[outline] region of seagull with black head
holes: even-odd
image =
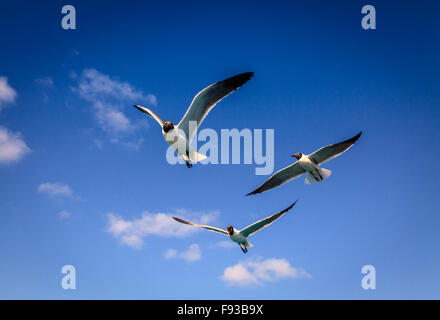
[[[167,143],[174,148],[185,162],[187,167],[191,168],[192,164],[206,159],[206,155],[199,153],[191,148],[190,144],[198,128],[208,114],[218,102],[236,90],[252,78],[254,72],[246,72],[215,83],[200,91],[194,98],[190,106],[181,120],[176,126],[172,121],[164,121],[151,110],[142,106],[134,105],[135,108],[152,117],[158,122],[162,129],[162,133]],[[195,124],[192,127],[191,123]]]
[[[297,202],[296,200],[295,202],[285,209],[275,214],[254,223],[241,230],[236,229],[230,225],[227,226],[226,230],[220,228],[189,222],[179,218],[175,217],[173,219],[181,223],[185,224],[199,227],[218,233],[222,234],[229,237],[234,242],[238,243],[243,253],[247,253],[249,248],[253,246],[252,244],[248,242],[247,238],[252,235],[266,227],[270,225],[291,209]]]

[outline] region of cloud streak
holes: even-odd
[[[54,83],[52,78],[50,77],[44,77],[42,78],[38,78],[34,80],[36,84],[43,87],[52,88],[54,87]]]
[[[184,260],[189,263],[191,263],[200,260],[202,256],[200,246],[197,244],[191,244],[188,249],[179,253],[177,250],[173,249],[169,249],[165,252],[164,256],[166,260],[178,258]]]
[[[65,210],[61,210],[63,211],[60,211],[58,215],[59,215],[60,219],[66,219],[70,218],[71,214],[71,213]]]
[[[65,196],[69,197],[73,195],[73,192],[69,185],[61,183],[51,183],[47,182],[39,185],[38,190],[39,193],[47,194],[53,196]]]
[[[270,258],[265,260],[258,260],[242,262],[226,268],[221,278],[224,281],[229,285],[234,286],[245,287],[255,285],[260,285],[266,282],[271,282],[287,278],[295,279],[302,278],[311,278],[311,275],[302,269],[291,266],[289,262],[285,259]]]
[[[124,107],[131,106],[132,103],[145,103],[156,106],[157,102],[156,96],[149,94],[145,95],[142,91],[137,90],[127,82],[122,82],[112,78],[108,75],[102,73],[95,69],[84,69],[78,80],[78,86],[72,89],[83,99],[91,103],[97,122],[102,129],[113,136],[118,136],[122,134],[128,134],[137,128],[123,112]]]
[[[113,213],[109,213],[106,215],[108,220],[106,231],[120,241],[120,243],[138,249],[142,247],[145,238],[149,236],[168,237],[184,237],[198,231],[198,229],[193,227],[182,224],[177,222],[172,219],[173,214],[167,213],[155,213],[143,212],[139,218],[135,218],[131,220],[127,220]],[[206,214],[190,214],[191,218],[195,221],[206,224],[212,222],[218,216],[214,213],[210,213]]]
[[[31,150],[27,145],[23,139],[20,133],[14,133],[8,130],[6,127],[0,126],[0,165],[8,164],[20,161],[24,156],[28,154]]]
[[[216,247],[225,248],[232,248],[237,246],[237,247],[239,246],[235,243],[229,240],[222,240],[224,241],[220,241],[215,244]]]
[[[8,80],[7,77],[1,76],[0,77],[0,111],[1,111],[4,104],[11,103],[15,102],[15,100],[17,96],[17,92],[8,84]]]

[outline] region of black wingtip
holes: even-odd
[[[234,88],[235,89],[239,88],[240,87],[252,78],[254,74],[254,72],[245,72],[226,79],[221,82],[223,82],[225,86]]]
[[[188,222],[179,218],[175,217],[172,217],[175,221],[186,224],[188,224]]]
[[[254,195],[259,193],[261,192],[256,191],[259,189],[255,190],[245,195],[247,196]]]
[[[287,210],[289,210],[293,207],[295,206],[298,201],[298,199],[296,200],[289,206]]]
[[[144,113],[146,112],[142,109],[142,107],[138,105],[133,105],[133,107]]]
[[[230,78],[235,78],[235,77],[239,78],[248,79],[248,80],[254,76],[254,72],[245,72],[243,73],[242,73],[232,77]]]
[[[297,204],[298,198],[296,201],[291,204],[291,205],[280,212],[279,211],[278,215],[281,215],[287,212],[295,206],[296,202]]]
[[[360,131],[357,135],[350,139],[353,143],[357,141],[360,137],[362,135],[363,131]]]

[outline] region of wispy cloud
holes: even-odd
[[[177,258],[182,259],[189,263],[194,262],[200,260],[202,256],[200,246],[197,244],[191,244],[188,249],[179,253],[177,250],[173,249],[168,249],[165,253],[164,255],[165,259],[173,259]]]
[[[40,193],[48,194],[54,196],[72,196],[73,192],[69,185],[62,183],[52,183],[46,182],[48,183],[43,183],[39,185],[38,190],[39,194]]]
[[[1,76],[0,77],[0,111],[5,104],[14,102],[17,96],[17,92],[8,84],[8,80],[7,77]]]
[[[235,243],[229,240],[222,240],[224,241],[220,241],[216,243],[216,247],[225,248],[232,248],[237,246],[237,247],[239,246]]]
[[[58,213],[60,214],[58,214],[61,219],[66,219],[70,218],[71,214],[70,212],[63,210],[60,212]]]
[[[176,258],[178,254],[177,250],[173,249],[169,249],[165,251],[164,256],[165,259],[172,259]]]
[[[132,132],[137,128],[123,112],[124,108],[130,107],[134,103],[144,103],[152,105],[157,105],[157,98],[151,94],[146,95],[141,91],[135,89],[132,85],[127,82],[122,82],[107,75],[102,73],[95,69],[84,69],[81,75],[78,79],[78,86],[72,89],[78,93],[80,97],[91,103],[97,121],[100,127],[111,135],[116,136]]]
[[[20,161],[23,157],[31,151],[23,139],[20,133],[14,133],[8,130],[6,127],[0,126],[0,165],[12,163]]]
[[[43,87],[52,88],[54,85],[53,79],[50,77],[41,77],[43,78],[38,78],[34,80],[36,84],[37,84]]]
[[[301,268],[296,268],[290,265],[290,263],[285,259],[270,258],[265,260],[251,260],[234,265],[226,268],[221,278],[224,281],[229,285],[243,287],[262,284],[263,282],[280,280],[286,278],[298,279],[299,278],[311,278],[311,275]]]
[[[107,231],[111,234],[123,244],[135,248],[141,248],[145,238],[149,236],[170,237],[180,237],[187,236],[199,230],[193,227],[176,222],[171,217],[176,214],[164,213],[153,213],[143,212],[139,218],[135,218],[131,220],[127,220],[113,213],[108,213],[107,216],[108,220]],[[211,222],[216,219],[217,213],[209,213],[201,214],[193,213],[189,214],[185,211],[190,218],[195,221],[206,224]]]

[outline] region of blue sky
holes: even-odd
[[[440,298],[439,213],[437,160],[439,156],[439,4],[432,1],[342,2],[225,1],[217,3],[203,1],[149,2],[95,1],[43,2],[17,1],[0,5],[0,162],[0,298],[111,299],[414,299]],[[324,145],[347,139],[363,129],[364,134],[350,151],[324,166],[334,172],[326,182],[308,187],[301,178],[270,192],[251,197],[244,197],[267,178],[255,175],[255,165],[195,165],[191,170],[182,165],[171,166],[165,160],[166,145],[155,122],[132,107],[135,102],[150,107],[165,119],[178,122],[196,93],[211,83],[247,70],[256,72],[252,80],[216,106],[201,128],[275,129],[275,171],[291,163],[293,152],[309,153]],[[174,226],[165,219],[171,214],[204,221],[223,228],[230,223],[238,228],[283,209],[299,197],[298,205],[284,217],[250,239],[254,245],[245,256],[237,246],[224,248],[222,235]],[[77,30],[61,29],[61,8],[65,3],[76,6]],[[361,29],[361,7],[366,4],[376,5],[377,30]],[[377,268],[376,290],[361,289],[361,268],[369,263]],[[70,264],[76,267],[77,290],[61,289],[61,267]],[[224,279],[235,272],[239,278]]]

